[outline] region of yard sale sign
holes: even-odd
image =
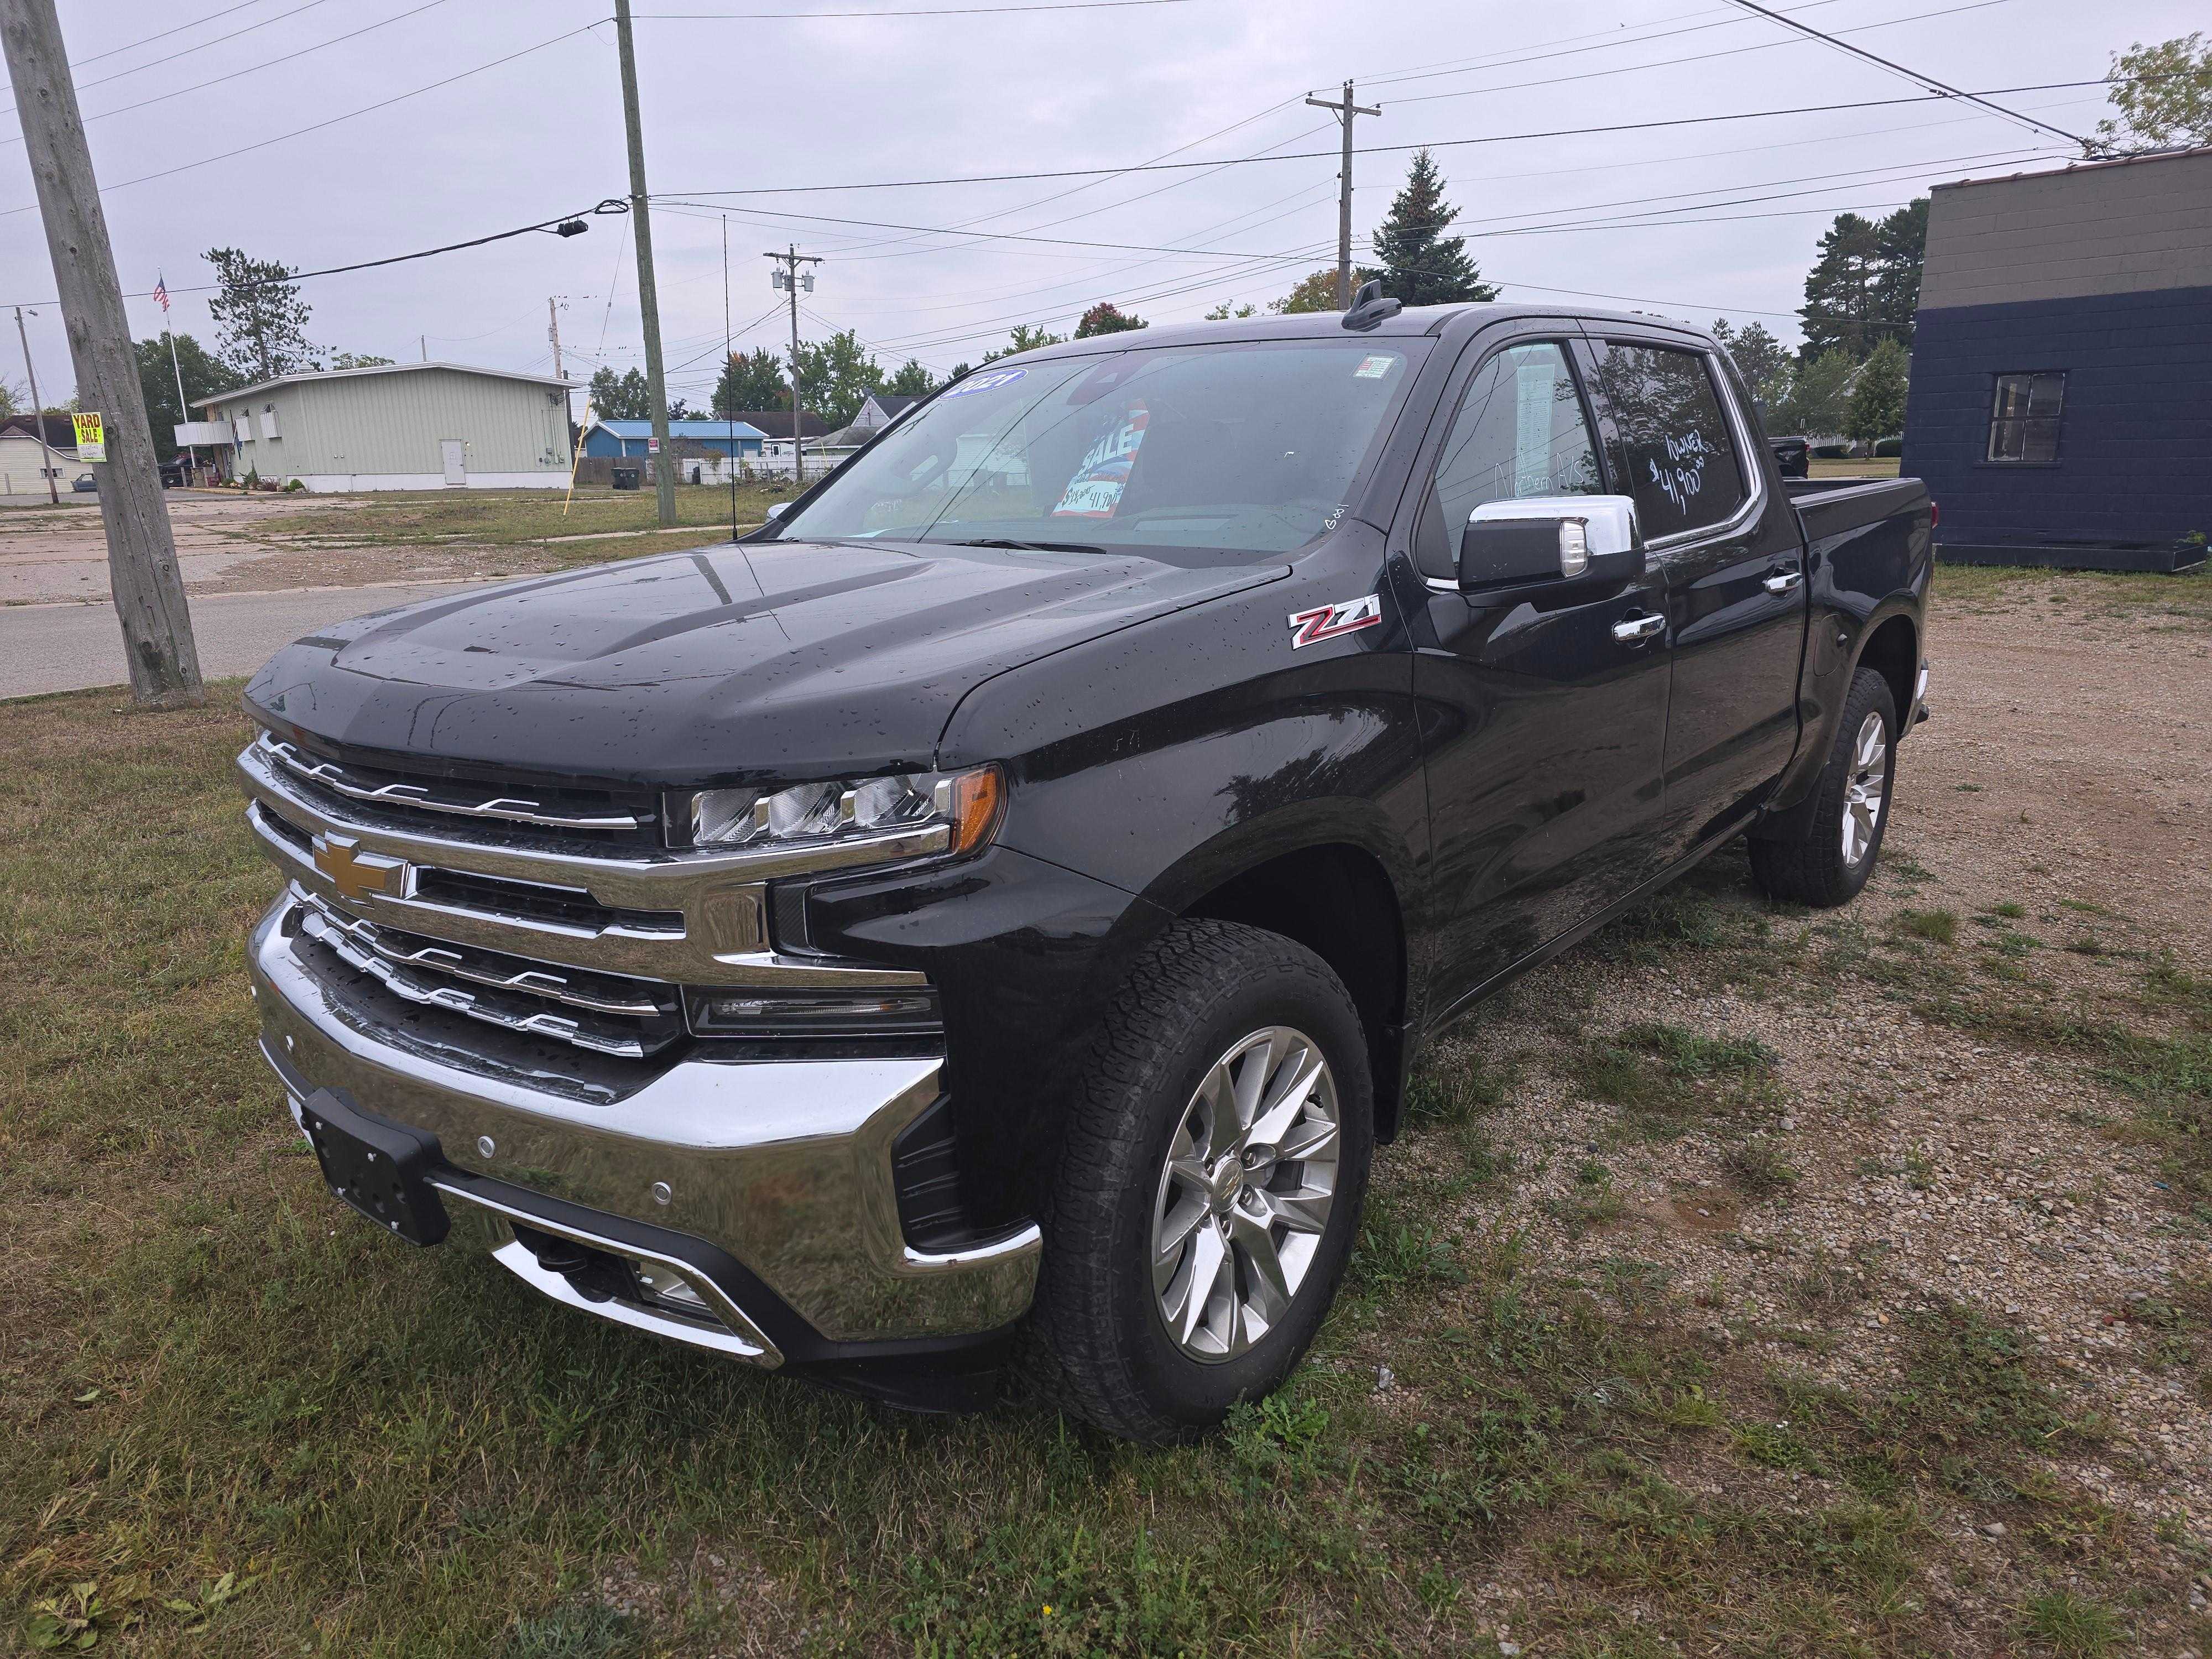
[[[106,459],[103,419],[100,412],[78,412],[72,415],[78,460],[89,463],[104,463]]]

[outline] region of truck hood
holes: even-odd
[[[748,783],[929,766],[951,712],[970,689],[994,675],[1121,628],[1283,577],[1280,562],[1189,568],[1138,555],[1034,552],[913,544],[774,542],[726,545],[662,555],[434,599],[326,628],[283,649],[249,683],[246,700],[255,712],[348,748],[560,775],[649,784]]]

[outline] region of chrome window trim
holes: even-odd
[[[344,769],[337,763],[314,759],[297,746],[264,730],[256,739],[256,746],[290,773],[349,798],[373,803],[412,807],[462,817],[502,820],[548,827],[575,829],[641,829],[656,820],[626,812],[595,816],[550,811],[537,802],[517,797],[495,797],[477,805],[442,800],[429,796],[427,785],[398,782],[372,787],[349,781]]]

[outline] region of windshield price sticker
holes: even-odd
[[[1355,370],[1355,376],[1358,378],[1380,379],[1386,376],[1399,360],[1395,355],[1370,355],[1363,358]]]
[[[973,395],[997,389],[1013,383],[1024,377],[1027,369],[1016,368],[973,374],[943,395],[948,398]]]
[[[100,411],[76,412],[72,416],[78,460],[89,463],[103,463],[106,461],[103,418]]]
[[[1130,477],[1150,421],[1147,406],[1140,402],[1133,404],[1112,433],[1092,446],[1070,482],[1051,516],[1105,519],[1113,517]]]

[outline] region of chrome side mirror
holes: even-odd
[[[767,520],[773,520],[781,517],[791,503],[780,501],[769,504],[765,510]]]
[[[1483,503],[1473,511],[1462,534],[1456,568],[1462,590],[1476,592],[1496,588],[1629,580],[1642,572],[1643,556],[1633,500],[1622,495],[1504,499]]]

